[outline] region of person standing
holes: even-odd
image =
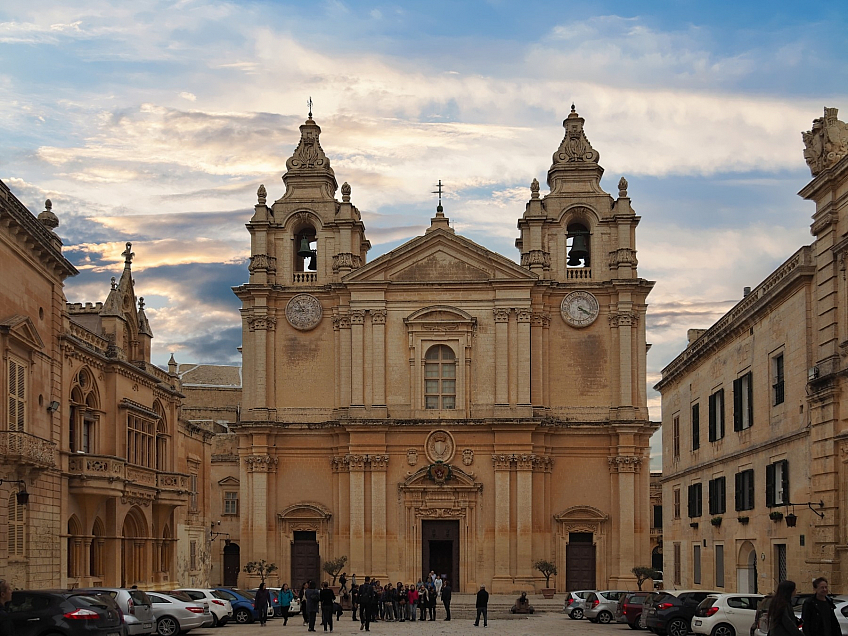
[[[258,619],[262,627],[265,626],[267,619],[268,608],[270,604],[270,596],[269,592],[266,588],[264,582],[262,582],[259,587],[254,598],[254,608],[258,615]]]
[[[306,626],[308,625],[308,614],[306,598],[306,592],[308,588],[308,582],[304,582],[300,588],[299,597],[301,612],[303,619],[303,625]]]
[[[11,601],[12,595],[11,585],[5,580],[0,580],[0,636],[14,636],[15,629],[8,612],[7,605]]]
[[[792,600],[796,587],[794,581],[785,580],[779,583],[768,610],[768,636],[798,636],[803,633],[798,628],[796,619],[792,607]],[[812,632],[818,636],[822,636],[823,632]]]
[[[418,590],[414,585],[410,585],[409,587],[407,599],[408,599],[407,612],[408,617],[411,622],[415,622],[416,618],[417,607],[418,601]]]
[[[333,618],[335,595],[332,589],[330,589],[327,581],[324,581],[319,595],[319,599],[322,615],[322,625],[325,631],[333,631]]]
[[[437,576],[434,581],[434,586],[436,593],[437,600],[439,597],[440,599],[441,594],[441,590],[443,585],[443,581],[441,577]]]
[[[452,589],[448,580],[445,580],[443,586],[441,590],[441,597],[445,610],[446,616],[444,620],[449,622],[451,619],[450,606],[452,593]]]
[[[358,587],[358,598],[360,613],[360,630],[370,631],[371,613],[371,605],[374,599],[374,590],[371,584],[369,576],[366,576],[362,585]]]
[[[841,629],[834,612],[835,605],[828,595],[829,591],[828,580],[822,576],[813,580],[813,587],[816,594],[806,599],[802,608],[802,615],[803,635],[808,636],[841,636]]]
[[[422,583],[418,589],[419,596],[418,597],[417,604],[419,612],[419,621],[422,622],[426,620],[427,592],[427,588]]]
[[[308,631],[315,632],[315,624],[320,603],[320,595],[313,580],[308,581],[308,587],[305,593],[308,619]]]
[[[427,596],[428,603],[429,621],[436,621],[437,592],[436,591],[435,586],[431,585],[428,590],[428,598]]]
[[[484,621],[484,627],[487,627],[487,608],[489,597],[489,595],[485,588],[485,585],[481,585],[476,597],[476,618],[474,626],[479,626],[479,621],[482,614]]]
[[[284,583],[280,591],[279,600],[281,605],[282,613],[284,620],[284,626],[287,625],[289,615],[290,607],[294,597],[292,590],[289,588],[288,584]]]
[[[355,621],[357,620],[357,611],[359,607],[359,586],[352,582],[351,585],[351,590],[350,594],[351,596],[352,616],[352,620]]]
[[[347,577],[346,572],[342,572],[339,579],[340,586],[340,595],[344,595],[345,592],[347,592],[347,581],[348,581]]]

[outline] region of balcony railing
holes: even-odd
[[[162,490],[189,491],[189,478],[187,475],[175,473],[157,473],[157,486]]]
[[[591,273],[591,268],[587,267],[580,268],[567,268],[567,280],[587,280],[592,278]]]
[[[118,458],[109,456],[89,455],[76,455],[69,458],[68,469],[72,476],[77,476],[87,478],[101,478],[124,479],[125,475],[125,460]]]
[[[133,466],[127,465],[125,471],[127,480],[140,485],[156,487],[157,481],[156,471],[151,469],[138,466]]]
[[[293,284],[298,285],[313,285],[317,284],[318,279],[317,272],[293,272]]]
[[[55,467],[55,452],[56,444],[50,441],[25,432],[11,431],[0,431],[0,457],[3,464],[14,464],[46,468]]]

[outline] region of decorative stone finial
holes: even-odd
[[[321,169],[332,173],[329,160],[321,147],[319,138],[321,131],[320,127],[312,120],[310,112],[310,118],[300,127],[301,139],[293,155],[286,163],[288,170],[296,172],[307,169]]]
[[[622,176],[618,184],[619,194],[619,198],[627,198],[628,181]]]
[[[177,371],[177,363],[173,353],[171,353],[170,358],[168,362],[168,369],[170,375],[176,375]]]
[[[565,130],[565,136],[553,158],[553,165],[567,163],[597,163],[600,157],[598,152],[593,149],[584,132],[584,126],[585,120],[577,113],[572,103],[572,109],[568,116],[563,122]]]
[[[38,220],[46,227],[52,231],[60,224],[58,218],[52,211],[52,201],[48,199],[44,202],[45,210],[38,215]]]
[[[125,267],[129,267],[131,265],[134,254],[131,250],[132,246],[132,242],[127,242],[125,251],[121,253],[125,258]]]
[[[350,185],[346,182],[344,182],[341,187],[341,190],[344,202],[349,202],[352,189]]]
[[[530,187],[531,193],[531,199],[538,199],[539,197],[540,185],[537,179],[535,177],[531,183]]]
[[[267,192],[264,184],[260,184],[260,185],[257,191],[258,205],[265,205],[267,200]]]
[[[116,277],[112,276],[114,277],[111,277],[111,285],[110,289],[114,291],[115,289],[116,291],[117,287]]]
[[[848,124],[837,119],[838,109],[824,107],[824,116],[813,120],[812,129],[801,134],[805,145],[804,157],[814,177],[826,169],[831,167],[848,154]]]
[[[140,297],[138,303],[139,311],[143,311],[145,306],[144,298],[142,297]]]
[[[312,96],[310,96],[307,102],[308,108],[308,119],[312,119],[313,116],[312,111],[313,101],[311,97]]]

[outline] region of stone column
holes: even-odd
[[[523,584],[530,590],[535,591],[532,582],[534,576],[532,566],[533,554],[532,550],[533,540],[532,532],[533,526],[533,495],[532,472],[534,463],[538,458],[534,455],[521,455],[517,457],[516,488],[516,545],[517,567],[516,576],[524,580]]]
[[[388,580],[386,541],[386,525],[387,521],[386,508],[386,473],[389,460],[389,455],[370,455],[371,477],[371,509],[372,513],[371,526],[371,570],[375,576],[381,580]]]
[[[363,380],[364,366],[363,362],[364,348],[364,311],[353,311],[350,313],[351,333],[351,402],[350,406],[353,408],[364,408],[364,387]]]
[[[632,378],[633,374],[632,359],[632,329],[637,317],[630,309],[631,303],[619,301],[619,312],[610,316],[611,326],[618,329],[619,361],[619,407],[629,407],[633,405],[633,385]]]
[[[530,348],[531,364],[530,371],[531,393],[531,402],[533,406],[540,407],[544,405],[543,395],[544,393],[543,378],[544,358],[543,329],[543,315],[539,313],[533,313],[531,317],[530,340]]]
[[[339,409],[341,406],[341,369],[342,365],[341,354],[341,340],[340,317],[335,315],[332,320],[333,326],[334,350],[334,375],[335,379],[334,384],[334,408]]]
[[[493,311],[495,326],[495,406],[509,406],[509,369],[508,332],[510,308],[494,308]]]
[[[268,330],[274,328],[276,322],[275,318],[262,314],[256,314],[247,318],[250,332],[252,336],[255,365],[253,371],[254,375],[255,387],[253,407],[265,413],[264,417],[258,413],[253,415],[254,419],[267,419],[267,410],[270,404],[267,381],[272,375],[269,371],[268,361],[269,357],[268,348]]]
[[[344,409],[349,408],[351,404],[351,373],[352,365],[351,361],[352,339],[351,321],[348,315],[339,317],[340,339],[341,343],[340,348],[340,366],[341,402],[340,407]]]
[[[527,308],[517,310],[517,325],[518,329],[517,338],[517,359],[516,372],[518,384],[516,402],[518,406],[529,406],[531,402],[531,331],[531,311]]]
[[[625,589],[635,581],[631,569],[636,566],[635,539],[635,472],[641,461],[641,457],[633,456],[616,456],[608,458],[613,483],[617,482],[618,502],[617,555],[610,572],[610,586],[617,586],[621,589]]]
[[[385,368],[386,363],[385,352],[385,327],[387,312],[383,309],[379,310],[372,310],[371,315],[372,319],[373,341],[372,351],[373,359],[373,407],[384,407],[386,404],[386,391]]]
[[[494,567],[495,575],[493,579],[492,588],[492,593],[507,593],[512,591],[512,581],[510,565],[510,470],[512,463],[512,455],[492,455],[494,469],[495,489],[494,497],[495,501],[495,528]]]
[[[245,456],[244,460],[249,476],[249,506],[250,514],[248,535],[242,538],[242,545],[249,546],[246,554],[242,553],[243,562],[260,559],[270,554],[268,542],[268,522],[269,474],[275,473],[278,459],[267,454],[253,454]]]

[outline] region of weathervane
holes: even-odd
[[[439,180],[437,186],[437,191],[432,191],[432,193],[437,194],[438,194],[439,200],[438,204],[440,208],[442,204],[441,198],[442,200],[443,186],[441,180]]]
[[[310,96],[307,102],[309,110],[308,115],[309,119],[312,119],[313,115],[312,112],[313,101],[311,97],[312,96]]]

